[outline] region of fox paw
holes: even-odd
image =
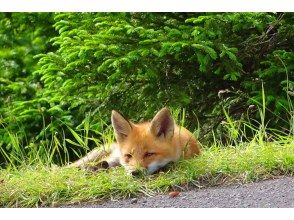
[[[109,168],[109,165],[107,161],[102,161],[98,163],[98,164],[90,166],[85,167],[85,169],[86,171],[95,172],[102,170],[105,170]]]

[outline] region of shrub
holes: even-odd
[[[266,95],[265,104],[267,108],[267,121],[272,128],[290,130],[286,115],[291,115],[294,79],[293,68],[293,43],[294,38],[292,13],[57,13],[48,15],[54,16],[53,28],[59,33],[48,38],[52,47],[49,52],[43,49],[34,54],[39,66],[30,65],[34,71],[25,79],[25,83],[32,83],[31,77],[36,80],[38,89],[33,89],[29,96],[25,99],[11,101],[2,107],[3,119],[7,129],[15,129],[16,121],[24,129],[29,140],[36,135],[43,136],[46,130],[51,134],[58,132],[67,125],[77,127],[83,125],[86,113],[91,115],[90,130],[103,130],[102,121],[108,122],[111,109],[119,110],[128,117],[137,120],[151,117],[161,106],[168,106],[173,109],[186,108],[188,127],[193,130],[199,120],[202,128],[200,135],[205,136],[208,132],[221,126],[220,122],[225,119],[223,107],[237,120],[248,114],[257,120],[260,116],[257,108],[249,108],[250,105],[262,106],[262,84]],[[41,27],[50,29],[50,33],[55,33],[48,24]]]

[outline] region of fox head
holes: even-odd
[[[174,121],[168,109],[164,108],[157,113],[151,121],[137,124],[131,122],[126,119],[116,111],[112,111],[111,119],[116,138],[118,145],[120,157],[120,164],[124,166],[128,173],[135,176],[143,171],[147,171],[147,173],[151,174],[168,164],[170,162],[176,159],[174,155],[177,155],[176,148],[172,147],[175,125]]]

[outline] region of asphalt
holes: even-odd
[[[285,177],[281,178],[240,185],[236,185],[195,189],[188,191],[181,192],[176,196],[177,193],[167,193],[163,195],[157,195],[153,197],[144,197],[127,199],[116,201],[107,201],[101,204],[86,204],[67,206],[68,207],[106,208],[154,208],[163,207],[186,208],[196,208],[200,207],[205,208],[211,208],[215,207],[224,208],[243,208],[247,207],[256,208],[271,208],[275,207],[292,208],[294,207],[294,177]]]

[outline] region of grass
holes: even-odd
[[[181,188],[193,185],[200,187],[219,184],[224,181],[227,182],[244,182],[255,181],[279,175],[294,175],[294,138],[289,138],[282,141],[269,142],[262,145],[255,141],[235,147],[225,147],[215,146],[204,149],[201,156],[188,160],[183,160],[176,163],[166,172],[140,178],[136,178],[126,175],[122,167],[120,167],[106,171],[102,171],[95,173],[91,173],[73,168],[69,168],[36,166],[27,166],[17,169],[4,169],[0,170],[0,203],[2,207],[27,207],[56,206],[84,202],[95,202],[113,198],[123,198],[141,194],[151,195],[165,192],[172,188]]]
[[[0,169],[0,207],[30,207],[57,206],[85,202],[98,202],[107,199],[117,199],[145,194],[149,196],[160,193],[164,193],[173,188],[182,189],[192,186],[200,187],[211,186],[225,183],[248,182],[271,178],[282,175],[292,176],[294,172],[294,141],[293,106],[290,98],[291,107],[289,112],[290,118],[289,122],[290,128],[287,133],[267,128],[265,121],[266,108],[265,103],[265,95],[263,90],[263,101],[260,105],[259,112],[261,120],[259,123],[252,123],[248,120],[233,121],[228,112],[223,108],[225,119],[222,124],[225,129],[226,141],[225,145],[213,135],[214,139],[212,146],[203,147],[201,155],[195,158],[179,161],[171,166],[168,171],[138,178],[128,176],[122,167],[112,169],[95,173],[88,172],[74,168],[69,168],[54,166],[52,158],[56,156],[63,165],[69,161],[68,148],[67,143],[76,148],[74,152],[77,156],[81,156],[79,149],[89,150],[88,146],[90,141],[94,142],[96,146],[100,146],[102,141],[89,136],[89,117],[85,118],[84,122],[78,130],[68,127],[73,139],[64,137],[60,140],[57,136],[52,135],[52,141],[45,139],[43,146],[32,143],[27,147],[23,147],[16,135],[9,133],[13,150],[8,154],[0,147],[0,152],[9,165],[6,169]],[[110,125],[103,133],[95,132],[101,136],[103,143],[111,143],[114,137]],[[180,125],[185,125],[185,111],[177,109],[172,111],[174,117]],[[200,130],[200,124],[194,133],[198,137]],[[252,135],[250,140],[247,136],[249,129]],[[64,156],[59,152],[65,152]]]

